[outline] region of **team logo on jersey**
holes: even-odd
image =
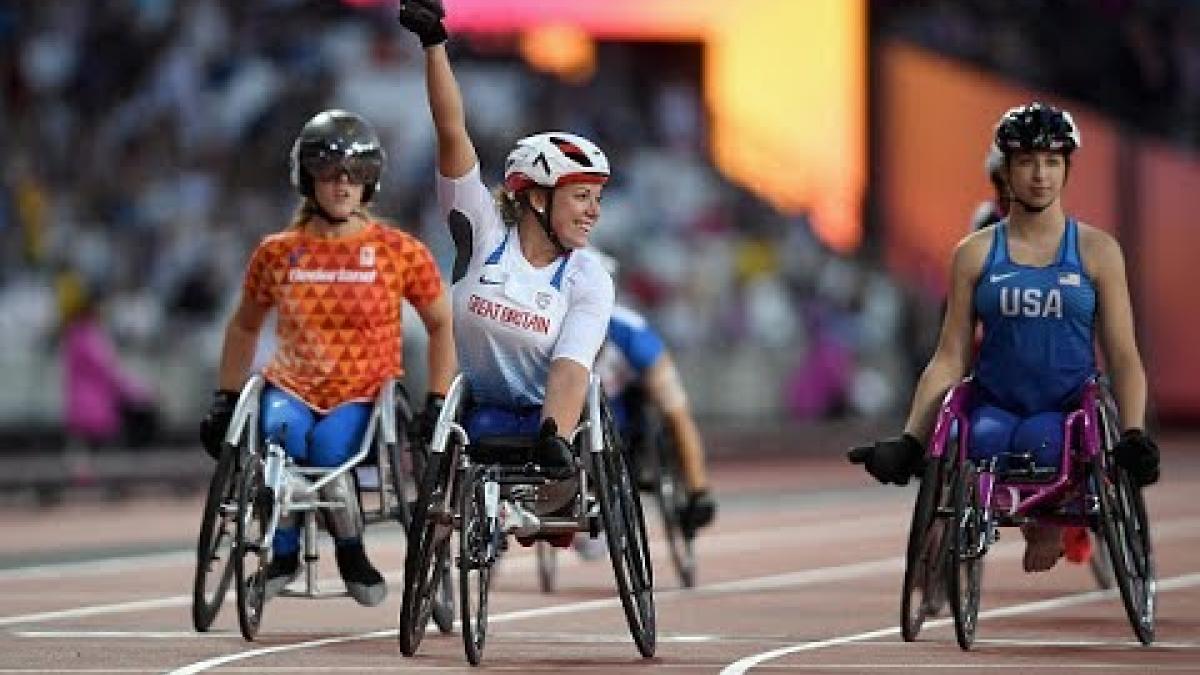
[[[1060,273],[1058,277],[1058,283],[1062,286],[1075,286],[1077,287],[1081,285],[1081,275],[1076,272],[1071,272],[1067,273]]]
[[[1055,288],[1043,293],[1042,289],[1034,288],[1012,288],[1006,287],[1001,289],[1000,299],[1001,315],[1011,317],[1023,316],[1030,318],[1046,318],[1050,317],[1063,319],[1062,295],[1059,289]]]
[[[375,248],[371,246],[364,246],[359,248],[359,267],[375,267]]]
[[[550,304],[552,300],[552,297],[550,293],[545,291],[540,291],[536,294],[535,303],[538,309],[545,310]]]

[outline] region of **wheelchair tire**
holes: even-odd
[[[414,487],[405,468],[401,443],[388,443],[386,447],[390,469],[390,478],[396,502],[391,509],[391,515],[400,525],[406,533],[411,526],[412,516],[410,500],[414,492]]]
[[[1107,541],[1103,533],[1103,527],[1088,528],[1089,536],[1093,537],[1093,551],[1089,561],[1089,566],[1097,585],[1098,589],[1107,590],[1113,588],[1115,582],[1112,561],[1107,548]]]
[[[471,665],[476,666],[481,662],[487,634],[488,616],[488,598],[492,570],[497,558],[498,541],[495,522],[489,523],[485,509],[483,471],[477,466],[471,466],[460,471],[459,530],[459,592],[462,635],[465,653]]]
[[[206,632],[219,614],[234,572],[233,561],[238,480],[237,463],[240,448],[225,446],[216,466],[208,488],[196,550],[197,556],[193,587],[192,618],[195,631]]]
[[[1107,471],[1097,461],[1091,467],[1091,480],[1097,496],[1100,525],[1112,566],[1112,570],[1131,626],[1138,640],[1144,645],[1150,645],[1155,639],[1156,573],[1145,503],[1141,492],[1132,482],[1124,470],[1112,463]]]
[[[545,541],[536,541],[535,546],[539,586],[543,593],[553,593],[556,589],[557,563],[557,550],[552,545]]]
[[[963,462],[955,473],[952,498],[954,519],[949,530],[952,539],[949,584],[950,601],[955,627],[956,638],[961,649],[970,650],[975,640],[980,602],[983,568],[983,539],[986,535],[986,528],[983,519],[983,510],[979,502],[977,471],[970,460]]]
[[[438,453],[430,455],[414,512],[412,526],[408,532],[403,595],[398,624],[398,636],[401,652],[406,656],[413,656],[423,639],[427,625],[433,614],[446,569],[451,527],[433,521],[430,515],[433,506],[451,503],[448,493],[451,489],[448,454]]]
[[[271,542],[264,540],[275,506],[275,500],[271,490],[265,483],[261,456],[248,457],[242,472],[238,498],[236,552],[234,559],[235,573],[237,580],[237,602],[239,627],[244,638],[253,642],[259,630],[265,605],[265,586],[267,571],[272,555]]]
[[[947,534],[949,520],[946,516],[952,491],[946,481],[948,474],[945,459],[929,459],[923,474],[913,511],[906,552],[906,564],[902,587],[901,620],[902,638],[909,642],[916,640],[926,618],[939,614],[944,607],[947,595],[950,539]]]
[[[683,587],[690,588],[696,585],[696,560],[694,550],[694,532],[683,529],[679,514],[686,505],[687,495],[677,451],[666,430],[659,425],[654,438],[650,439],[652,458],[655,464],[655,479],[654,494],[663,521],[664,531],[673,565]]]
[[[593,457],[594,480],[615,578],[631,635],[641,655],[647,658],[654,656],[656,648],[656,623],[653,593],[653,573],[640,495],[615,432],[615,428],[606,404],[602,400],[601,407],[605,447]]]

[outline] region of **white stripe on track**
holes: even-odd
[[[752,655],[739,660],[723,669],[720,675],[742,675],[751,668],[773,659],[790,654],[859,642],[901,633],[899,625],[885,628],[823,640],[800,643]],[[1021,615],[1085,604],[1098,600],[1119,597],[1117,588],[1104,591],[1092,591],[1032,602],[1002,607],[980,612],[978,619],[984,619]],[[1159,591],[1190,587],[1200,585],[1200,572],[1159,580],[1157,587]],[[924,623],[925,628],[934,628],[953,624],[953,619],[948,617]]]

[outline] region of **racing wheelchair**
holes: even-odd
[[[272,559],[272,539],[281,519],[293,514],[301,515],[304,579],[303,590],[283,589],[279,595],[314,598],[345,596],[345,592],[322,591],[318,585],[317,510],[343,511],[367,524],[394,520],[406,529],[411,522],[410,502],[415,493],[414,468],[423,463],[421,448],[402,442],[397,433],[399,416],[407,429],[412,414],[402,389],[391,377],[382,384],[358,451],[344,463],[333,468],[301,467],[288,457],[280,444],[263,438],[259,430],[260,403],[266,380],[256,373],[242,388],[207,495],[197,545],[197,561],[193,586],[192,618],[196,631],[207,631],[219,613],[230,584],[235,581],[239,627],[244,638],[253,641],[260,627],[267,596],[265,591],[266,571]],[[353,494],[340,490],[336,501],[322,496],[322,489],[346,475],[352,477]]]
[[[403,655],[414,656],[423,638],[450,555],[453,534],[457,533],[458,594],[464,650],[471,665],[480,664],[488,628],[488,598],[492,572],[510,533],[527,545],[535,540],[584,532],[594,537],[604,532],[625,617],[638,651],[647,658],[655,654],[656,635],[652,569],[641,502],[598,378],[594,374],[589,382],[583,419],[569,440],[576,453],[576,467],[546,467],[534,462],[530,437],[470,439],[461,423],[469,404],[465,381],[460,374],[451,385],[433,437],[408,536],[403,597],[399,620],[398,638]]]
[[[975,388],[970,377],[954,387],[945,395],[928,449],[909,532],[902,592],[901,625],[904,640],[915,640],[926,617],[936,614],[948,598],[959,646],[968,651],[974,644],[980,602],[984,559],[1000,527],[1042,523],[1086,527],[1094,532],[1099,545],[1092,557],[1107,557],[1093,569],[1100,586],[1107,587],[1108,573],[1118,587],[1131,627],[1140,642],[1147,645],[1154,640],[1156,575],[1148,518],[1142,493],[1111,455],[1121,433],[1115,403],[1103,379],[1096,377],[1085,385],[1079,406],[1065,417],[1062,461],[1058,467],[1035,466],[1025,454],[1002,455],[977,463],[969,458],[970,427],[969,412]]]
[[[659,409],[649,401],[643,389],[636,385],[631,385],[622,396],[630,416],[623,439],[626,455],[640,490],[652,496],[661,520],[662,529],[673,566],[683,587],[690,588],[696,584],[696,560],[694,550],[695,531],[684,526],[680,516],[687,502],[687,488],[674,437]],[[543,592],[554,592],[556,585],[557,563],[557,549],[546,542],[537,542],[538,583]]]

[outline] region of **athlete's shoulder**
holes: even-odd
[[[276,255],[291,251],[302,238],[301,233],[297,228],[289,228],[284,230],[267,234],[261,238],[255,249],[256,254],[261,255],[265,254]]]
[[[376,229],[378,240],[390,249],[402,253],[415,251],[427,250],[427,246],[416,236],[402,229],[390,221],[378,219],[372,222],[372,226]]]
[[[1090,271],[1102,273],[1113,267],[1124,265],[1124,256],[1119,242],[1113,235],[1099,228],[1077,220],[1079,250],[1086,266]]]

